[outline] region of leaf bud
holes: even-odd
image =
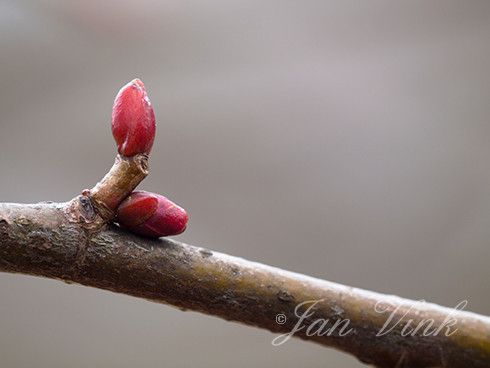
[[[116,210],[116,220],[121,226],[135,233],[154,238],[180,234],[185,230],[188,217],[184,209],[180,207],[161,195],[144,191],[134,191],[122,202]]]
[[[117,144],[118,152],[123,155],[129,157],[138,154],[143,153],[148,155],[152,147],[155,136],[155,119],[154,112],[144,86],[140,79],[135,79],[122,87],[115,99],[112,112],[111,127],[114,138]]]

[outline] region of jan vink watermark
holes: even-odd
[[[464,309],[468,303],[466,299],[456,305],[443,321],[436,321],[432,318],[414,318],[415,312],[425,311],[424,304],[428,304],[424,300],[420,300],[409,306],[398,304],[394,301],[383,300],[376,303],[373,308],[375,313],[385,316],[384,324],[377,329],[375,337],[380,337],[392,333],[398,333],[404,337],[419,335],[424,336],[436,336],[442,334],[450,336],[457,332],[457,323],[456,314]],[[294,308],[294,316],[297,320],[291,330],[274,338],[271,342],[273,346],[279,346],[283,344],[299,332],[307,337],[320,336],[330,336],[343,337],[356,333],[354,325],[349,318],[343,317],[348,314],[341,308],[334,304],[329,306],[332,312],[330,318],[316,318],[315,314],[324,306],[325,299],[301,302]],[[276,323],[282,325],[288,323],[288,316],[279,313],[276,317]]]

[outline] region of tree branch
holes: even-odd
[[[272,343],[279,346],[293,336],[339,349],[355,356],[363,362],[381,367],[490,367],[490,318],[472,313],[448,308],[368,291],[321,280],[166,239],[146,239],[123,230],[111,222],[116,220],[135,231],[143,227],[155,236],[176,234],[184,229],[188,218],[185,211],[161,195],[149,194],[155,204],[155,208],[128,196],[148,174],[148,157],[155,135],[154,114],[141,81],[136,79],[122,88],[115,100],[111,127],[120,153],[108,174],[92,189],[66,203],[0,204],[0,271],[42,276],[118,292],[208,314],[281,333]],[[172,221],[179,226],[166,228]]]
[[[42,203],[30,205],[12,204],[0,204],[0,271],[42,276],[118,292],[220,317],[225,319],[259,327],[283,334],[273,341],[277,344],[286,341],[292,335],[342,350],[355,356],[363,362],[383,367],[488,367],[490,359],[490,318],[464,311],[455,314],[454,310],[433,304],[423,303],[346,286],[287,271],[166,239],[153,240],[140,237],[107,222],[89,196],[80,196],[67,203]],[[423,327],[411,336],[402,336],[403,332],[409,332],[422,322]],[[285,324],[276,323],[277,314],[284,315]]]

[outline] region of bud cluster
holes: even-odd
[[[134,79],[120,90],[114,102],[111,123],[112,132],[116,143],[119,154],[129,157],[139,154],[149,154],[155,138],[155,116],[144,86],[140,79]],[[144,191],[134,191],[116,208],[116,220],[120,226],[138,234],[155,238],[162,236],[177,235],[185,230],[188,217],[185,210],[172,202],[164,196]]]

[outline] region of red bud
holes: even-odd
[[[138,79],[134,79],[120,90],[114,101],[111,124],[112,132],[118,148],[119,153],[128,157],[141,153],[149,154],[152,147],[155,135],[155,119],[153,109],[142,82]]]
[[[121,226],[135,233],[156,238],[162,236],[167,236],[180,234],[185,230],[188,217],[184,209],[178,206],[163,196],[145,191],[133,191],[121,204],[116,211],[117,220]]]

